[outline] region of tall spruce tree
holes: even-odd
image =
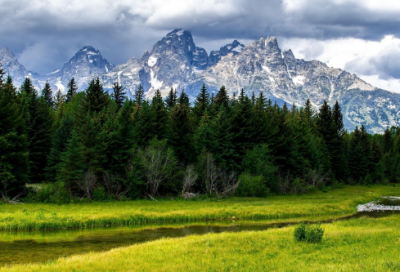
[[[122,85],[117,82],[115,84],[114,82],[113,89],[112,98],[114,99],[117,105],[117,106],[119,110],[122,106],[124,102],[126,97],[125,96],[126,94],[125,89]]]
[[[63,117],[60,125],[57,129],[53,137],[51,144],[51,149],[49,155],[47,159],[46,176],[46,181],[55,181],[60,167],[61,159],[61,155],[66,151],[68,142],[71,138],[73,128],[74,124],[74,118],[70,115],[66,115],[68,116]]]
[[[175,89],[175,92],[173,88],[171,88],[169,93],[166,99],[165,98],[165,103],[168,110],[172,110],[170,109],[175,106],[177,102],[177,93]]]
[[[196,128],[198,126],[201,120],[203,115],[210,105],[210,97],[205,84],[203,82],[203,85],[199,93],[196,98],[195,103],[194,101],[194,106],[192,109],[193,120],[193,124]]]
[[[190,120],[190,110],[189,99],[185,92],[181,92],[178,102],[171,110],[169,126],[170,128],[169,143],[172,147],[179,161],[186,164],[192,161],[193,157],[194,150],[192,141],[193,131],[192,126]]]
[[[254,147],[254,133],[255,129],[254,124],[254,117],[253,106],[251,100],[244,94],[244,90],[242,89],[239,96],[238,101],[232,110],[232,125],[233,123],[231,134],[232,132],[232,143],[234,146],[234,152],[233,154],[236,166],[236,170],[239,167],[246,152]]]
[[[168,121],[167,123],[168,117],[167,110],[164,103],[163,99],[159,90],[157,90],[151,102],[151,122],[150,126],[151,126],[152,135],[151,139],[155,137],[156,137],[160,140],[167,139],[168,127]]]
[[[144,90],[141,84],[138,87],[138,88],[135,93],[134,100],[137,105],[141,106],[143,103],[145,98],[144,94]]]
[[[4,73],[0,65],[0,197],[13,198],[22,192],[24,188],[24,184],[28,182],[28,169],[29,165],[28,160],[28,145],[27,136],[24,129],[25,125],[21,112],[21,104],[16,94],[16,90],[12,84],[12,82],[9,77],[4,85]]]
[[[64,96],[62,94],[61,90],[58,90],[54,99],[54,108],[57,109],[64,103]]]
[[[69,103],[75,95],[78,89],[78,87],[74,78],[73,76],[69,82],[67,86],[67,92],[66,96],[65,103]]]
[[[49,83],[47,82],[46,82],[44,87],[42,91],[42,97],[46,102],[48,106],[52,108],[54,105],[53,96],[51,88]]]
[[[75,187],[75,183],[83,179],[84,174],[87,167],[85,160],[85,148],[81,141],[79,135],[74,129],[71,133],[71,137],[68,141],[65,151],[61,153],[61,161],[57,175],[57,180],[65,183],[67,187],[71,190]]]
[[[93,79],[90,83],[88,88],[87,88],[85,97],[83,103],[84,101],[84,108],[86,112],[97,113],[101,112],[109,103],[109,96],[104,90],[99,78],[95,79]]]
[[[215,105],[216,103],[217,109],[223,107],[227,110],[228,110],[229,102],[230,100],[227,92],[225,86],[222,86],[216,96],[214,100]]]

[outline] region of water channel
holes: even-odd
[[[314,223],[318,222],[325,223],[330,223],[339,220],[347,220],[364,216],[369,217],[380,217],[398,213],[397,211],[376,211],[372,212],[360,212],[353,215],[339,217],[303,218],[293,219],[293,221],[283,220],[279,221],[248,221],[242,220],[238,221],[209,223],[185,224],[164,225],[99,229],[70,230],[60,231],[36,232],[6,232],[0,233],[0,266],[4,266],[23,263],[45,262],[72,255],[93,252],[106,251],[115,248],[125,246],[166,238],[182,237],[197,234],[249,231],[260,231],[275,228],[279,228],[300,223],[298,222]]]

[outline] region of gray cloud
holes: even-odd
[[[115,64],[123,63],[132,56],[140,57],[146,49],[150,51],[154,43],[175,27],[191,30],[198,45],[204,45],[208,50],[220,48],[226,40],[238,39],[242,41],[252,40],[271,35],[289,38],[311,38],[320,40],[351,37],[365,39],[378,40],[389,34],[399,37],[400,33],[398,26],[400,18],[400,8],[377,9],[364,4],[373,0],[350,0],[346,1],[328,0],[208,0],[196,1],[174,0],[116,0],[112,1],[102,0],[60,0],[56,1],[46,0],[0,0],[1,47],[9,47],[20,57],[20,61],[29,69],[44,74],[58,68],[64,63],[78,50],[85,45],[92,45],[100,50],[105,58]],[[383,69],[386,75],[391,76],[398,73],[398,68],[389,57],[369,64],[378,69]],[[308,47],[303,53],[308,56],[316,56],[324,48],[316,48],[314,52]]]

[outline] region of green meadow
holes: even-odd
[[[6,204],[0,205],[0,230],[48,230],[78,228],[87,228],[153,224],[183,222],[198,222],[214,220],[266,219],[297,218],[307,216],[332,215],[346,215],[355,213],[357,204],[365,203],[386,195],[400,194],[400,187],[374,185],[370,187],[356,186],[347,186],[343,189],[330,190],[326,193],[317,192],[301,195],[273,196],[265,198],[233,198],[213,200],[212,199],[189,201],[183,200],[141,201],[113,202],[98,202],[60,205],[52,204],[30,204],[18,205]]]
[[[315,244],[294,241],[293,236],[294,226],[264,231],[197,235],[182,238],[166,239],[120,248],[98,253],[91,253],[64,258],[45,263],[37,264],[19,265],[0,268],[0,271],[167,271],[400,271],[400,265],[399,257],[400,251],[400,215],[395,214],[390,216],[377,219],[363,218],[340,221],[330,224],[321,224],[326,232],[321,243]]]
[[[314,244],[303,242],[296,242],[293,237],[295,225],[258,231],[229,232],[191,235],[180,238],[166,238],[137,244],[121,246],[110,250],[71,255],[43,262],[8,265],[0,267],[0,271],[256,271],[400,271],[400,214],[392,214],[384,217],[376,218],[362,217],[322,224],[325,233],[321,243]],[[315,192],[302,195],[272,196],[265,198],[230,198],[221,200],[199,199],[194,201],[174,200],[114,202],[99,202],[61,205],[47,204],[0,205],[0,228],[5,231],[0,233],[0,243],[15,243],[31,240],[40,243],[56,243],[64,241],[82,241],[91,236],[99,237],[113,235],[123,236],[135,232],[150,231],[161,227],[171,229],[194,225],[229,226],[233,220],[239,224],[253,218],[253,223],[260,219],[268,223],[297,222],[307,221],[322,222],[329,219],[335,219],[356,213],[356,205],[378,199],[382,196],[400,195],[400,187],[375,185],[370,187],[350,186],[325,192]]]

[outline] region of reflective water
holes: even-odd
[[[316,222],[327,223],[339,220],[346,220],[363,216],[374,217],[380,217],[389,215],[395,212],[367,212],[348,216],[332,218],[325,217],[315,218],[300,218],[293,221],[284,220],[278,221],[245,221],[229,222],[207,223],[199,223],[191,225],[183,224],[150,226],[100,229],[56,231],[50,232],[22,232],[0,233],[0,265],[10,265],[20,263],[44,262],[62,257],[90,252],[106,251],[114,248],[136,244],[168,237],[183,237],[188,235],[199,234],[227,232],[252,231],[260,231],[272,228],[279,228],[303,222],[311,223]]]

